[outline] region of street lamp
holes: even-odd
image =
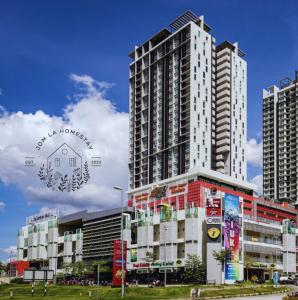
[[[166,226],[164,226],[164,266],[165,264],[164,269],[164,287],[166,287],[166,283],[167,279],[166,272],[167,268],[166,270],[166,232],[169,228]]]
[[[124,255],[123,251],[124,249],[123,232],[123,201],[124,199],[123,194],[123,190],[121,187],[115,186],[112,188],[121,192],[121,298],[124,298]]]

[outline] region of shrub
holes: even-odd
[[[23,278],[19,277],[18,277],[11,279],[10,283],[17,284],[24,284],[25,283]]]

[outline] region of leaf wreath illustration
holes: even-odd
[[[43,163],[39,170],[38,175],[40,179],[41,181],[42,179],[42,181],[46,179],[44,172],[45,166]]]
[[[83,184],[82,175],[81,174],[77,174],[77,189],[80,189],[81,188]]]
[[[53,186],[53,173],[52,175],[53,169],[51,167],[51,163],[49,163],[49,167],[47,168],[46,169],[47,186],[48,188],[49,186],[49,188]]]
[[[84,170],[85,172],[83,174],[84,179],[84,183],[87,183],[89,181],[90,177],[89,169],[87,161],[85,161],[84,166]]]
[[[62,193],[66,188],[66,184],[68,180],[67,176],[68,178],[68,176],[66,173],[63,178],[62,176],[60,180],[61,180],[61,181],[58,187],[58,188]]]
[[[71,186],[72,184],[71,188],[73,192],[74,191],[76,190],[76,179],[75,175],[72,175],[72,181]]]

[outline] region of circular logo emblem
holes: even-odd
[[[211,196],[212,194],[213,196],[217,194],[217,189],[214,187],[212,187],[210,191],[211,192]]]
[[[211,228],[209,228],[207,232],[207,233],[209,237],[209,238],[213,239],[217,239],[219,237],[220,233],[220,232],[219,228],[213,227]]]

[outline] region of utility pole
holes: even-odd
[[[97,300],[99,300],[99,283],[100,269],[100,265],[98,262],[97,269]]]
[[[166,287],[167,277],[166,260],[166,232],[168,229],[168,227],[164,226],[164,287]]]

